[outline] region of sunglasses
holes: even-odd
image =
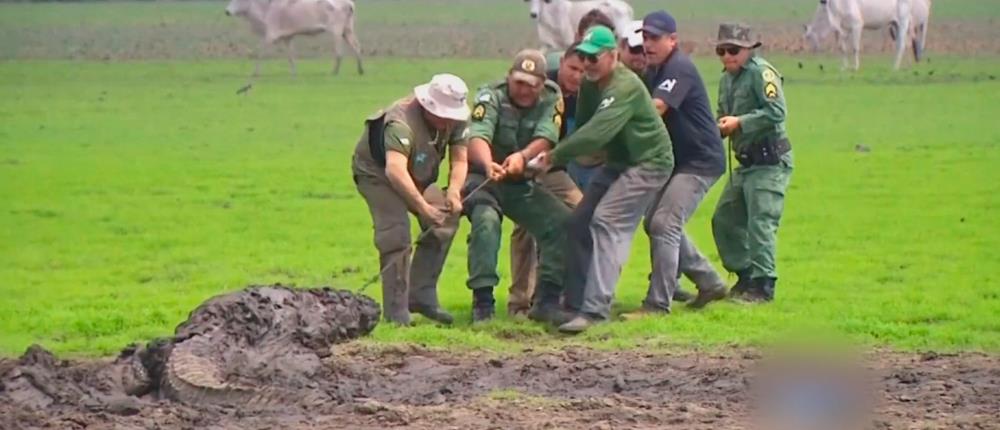
[[[639,46],[629,47],[628,48],[629,53],[634,55],[643,54],[644,52],[644,46],[640,45]]]
[[[716,48],[716,52],[718,56],[722,57],[727,53],[731,56],[736,56],[741,52],[742,48],[737,46],[733,46],[723,47],[721,46]]]
[[[594,54],[581,54],[581,58],[586,62],[593,64],[596,64],[599,60],[602,55],[603,55],[603,51],[602,53]]]

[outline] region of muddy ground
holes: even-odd
[[[109,429],[113,428],[172,429],[329,429],[398,427],[423,429],[518,428],[631,428],[732,429],[753,428],[755,388],[766,375],[761,364],[769,359],[749,350],[708,353],[646,353],[637,351],[605,352],[583,349],[538,352],[529,350],[517,355],[433,351],[411,346],[374,346],[358,343],[335,346],[316,382],[333,390],[329,402],[307,406],[293,401],[262,410],[216,406],[190,405],[154,398],[131,398],[111,407],[77,404],[54,404],[36,411],[7,400],[0,405],[0,429]],[[865,354],[862,367],[870,370],[871,400],[859,394],[862,405],[874,411],[864,428],[889,429],[1000,429],[1000,357],[968,353],[955,355],[880,352]],[[82,379],[109,361],[102,361],[55,362],[55,372],[68,383]],[[11,373],[20,366],[17,360],[0,361],[0,375],[10,391]]]

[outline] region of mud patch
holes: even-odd
[[[322,429],[403,427],[422,429],[461,428],[633,428],[728,429],[753,428],[754,388],[762,377],[762,355],[752,351],[669,354],[633,351],[611,352],[576,349],[511,356],[433,351],[413,346],[378,346],[352,343],[337,345],[313,372],[311,381],[302,391],[325,394],[324,401],[316,402],[299,393],[280,402],[281,408],[261,408],[238,405],[187,404],[149,395],[128,397],[112,407],[60,402],[26,402],[13,398],[19,378],[11,378],[12,373],[45,360],[58,378],[48,386],[68,391],[86,385],[87,375],[108,365],[108,361],[63,362],[32,350],[18,361],[0,362],[4,387],[0,389],[0,428],[167,428],[252,429],[263,428]],[[926,428],[930,429],[995,428],[1000,402],[1000,358],[976,354],[945,355],[878,352],[870,354],[859,364],[870,371],[872,416],[866,428],[893,429]]]

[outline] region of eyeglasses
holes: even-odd
[[[729,46],[725,47],[721,46],[716,48],[716,52],[718,56],[722,57],[727,53],[731,56],[736,56],[741,52],[742,48],[737,46]]]
[[[643,54],[644,52],[644,48],[643,44],[638,46],[634,46],[628,47],[628,49],[629,53],[634,55]]]

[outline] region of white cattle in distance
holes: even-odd
[[[863,30],[881,30],[888,29],[895,43],[895,59],[893,65],[894,69],[899,69],[906,47],[906,40],[911,40],[915,59],[919,61],[923,54],[929,20],[931,0],[820,0],[811,23],[805,26],[805,33],[804,37],[814,50],[817,50],[822,40],[833,34],[843,53],[844,68],[859,69],[860,65],[861,37]],[[849,59],[853,54],[853,64]]]
[[[565,50],[575,41],[577,28],[580,19],[588,12],[594,9],[599,9],[610,17],[614,23],[619,37],[624,37],[622,31],[633,18],[633,8],[623,0],[586,0],[580,1],[558,0],[524,0],[530,4],[530,17],[535,20],[539,39],[544,50]]]
[[[256,54],[256,61],[253,77],[259,74],[261,60],[267,47],[279,43],[285,44],[291,74],[296,75],[296,70],[292,38],[301,35],[317,35],[325,33],[333,37],[335,59],[333,74],[339,73],[342,57],[342,42],[347,41],[357,60],[357,72],[363,75],[363,69],[359,44],[354,31],[355,6],[353,0],[230,0],[225,10],[226,15],[244,18],[249,22],[253,34],[260,38],[261,42]]]

